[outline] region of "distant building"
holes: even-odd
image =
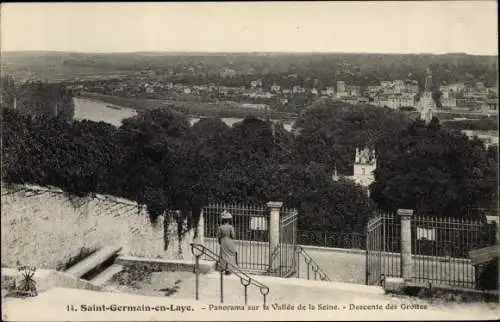
[[[433,77],[432,72],[428,67],[426,70],[426,76],[424,90],[426,92],[430,92],[432,89],[432,85]]]
[[[396,93],[400,93],[404,91],[406,87],[405,84],[406,83],[402,80],[395,80],[393,84],[394,92]]]
[[[368,86],[367,87],[367,91],[369,94],[373,94],[377,93],[382,90],[382,86],[377,85],[373,86],[375,85],[370,85]]]
[[[359,104],[369,104],[370,102],[369,98],[365,97],[360,97],[357,102]]]
[[[442,99],[441,97],[441,103],[443,108],[452,109],[453,109],[457,107],[457,100],[455,97],[451,97],[447,95],[446,96],[443,95]]]
[[[406,90],[408,93],[417,94],[418,94],[419,90],[418,83],[417,81],[407,81],[406,84]]]
[[[428,109],[424,109],[420,110],[420,119],[424,121],[426,123],[424,124],[429,124],[431,121],[433,117],[433,110],[430,108],[426,108]]]
[[[234,69],[226,68],[225,70],[220,73],[220,75],[222,78],[226,78],[228,77],[230,78],[236,76],[237,73],[236,72]]]
[[[353,169],[353,176],[346,176],[345,178],[352,180],[357,184],[365,188],[368,195],[368,197],[370,193],[368,187],[375,181],[374,172],[376,169],[377,164],[375,151],[369,149],[366,147],[362,150],[356,149],[356,151]],[[338,174],[336,166],[332,175],[332,180],[337,181],[343,176]]]
[[[485,102],[485,109],[483,109],[484,112],[492,114],[498,114],[499,103],[498,99],[487,99]]]
[[[428,91],[425,91],[421,97],[417,107],[418,110],[422,111],[430,109],[432,110],[436,110],[437,108],[433,98],[432,97],[432,93]]]
[[[494,145],[498,146],[499,144],[499,137],[498,132],[494,131],[482,131],[466,130],[462,130],[462,133],[466,134],[468,137],[472,139],[472,138],[476,137],[482,141],[486,148],[487,147]]]
[[[273,84],[270,89],[270,91],[276,93],[280,92],[280,88],[281,89],[279,85]]]
[[[446,86],[449,92],[459,93],[464,91],[465,87],[466,86],[462,83],[456,83],[454,84],[450,84]]]
[[[298,85],[294,85],[296,86],[293,86],[292,92],[295,93],[299,94],[304,93],[305,93],[306,90],[304,90],[306,89]]]
[[[375,169],[376,171],[376,160],[375,151],[369,149],[366,147],[362,150],[356,149],[356,153],[355,158],[353,175],[351,178],[358,184],[362,186],[367,187],[375,181],[374,174]]]
[[[341,93],[346,92],[346,85],[344,81],[337,81],[337,93]]]
[[[349,96],[352,96],[357,97],[361,95],[361,88],[360,86],[352,85],[348,85],[347,87],[346,85],[346,90]]]
[[[285,105],[288,103],[288,99],[286,98],[280,98],[280,104]]]
[[[266,104],[257,104],[245,103],[241,105],[243,108],[256,109],[262,110],[263,109],[267,109],[268,107],[268,105]]]
[[[334,96],[335,94],[335,88],[333,86],[330,86],[326,87],[325,95],[326,94],[328,96]]]
[[[250,82],[250,86],[253,88],[257,87],[262,86],[262,82],[259,78],[259,80],[255,80]]]
[[[374,97],[374,105],[382,107],[386,107],[397,110],[402,107],[415,106],[415,98],[413,94],[405,92],[401,94],[392,94],[388,95],[386,94],[378,95]]]

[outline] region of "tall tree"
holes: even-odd
[[[437,119],[433,119],[428,126],[423,121],[417,120],[398,136],[380,145],[378,150],[380,155],[375,174],[376,181],[372,187],[372,197],[381,207],[389,209],[406,208],[415,209],[418,213],[448,216],[478,215],[475,210],[491,203],[491,197],[497,186],[492,178],[497,178],[497,162],[490,156],[480,140],[475,139],[470,140],[463,134],[442,129]]]

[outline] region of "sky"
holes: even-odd
[[[2,51],[29,50],[86,52],[127,52],[150,51],[205,52],[327,52],[380,53],[429,53],[440,54],[454,52],[482,55],[498,55],[497,2],[489,0],[472,1],[376,2],[285,2],[193,3],[10,3],[1,5],[1,34],[0,42]]]

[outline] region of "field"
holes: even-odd
[[[189,116],[231,117],[242,118],[249,116],[260,117],[269,117],[275,119],[285,119],[295,117],[292,114],[272,111],[267,112],[263,110],[252,109],[239,107],[240,103],[224,101],[226,102],[213,103],[188,101],[176,101],[156,99],[128,98],[94,93],[82,92],[78,97],[98,100],[115,105],[121,106],[138,110],[149,110],[159,108],[170,107]]]

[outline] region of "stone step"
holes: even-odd
[[[125,268],[121,265],[113,264],[113,265],[109,267],[105,270],[89,281],[96,285],[103,285],[108,281],[114,276],[122,271]]]
[[[100,265],[109,259],[117,254],[122,248],[118,246],[108,246],[101,249],[65,271],[65,273],[69,274],[76,277],[80,278]]]
[[[266,303],[279,302],[299,303],[306,299],[319,299],[330,300],[334,302],[342,300],[342,294],[351,294],[352,297],[360,297],[367,296],[373,299],[378,299],[382,300],[387,298],[383,289],[377,286],[370,286],[347,283],[320,281],[315,281],[293,278],[281,278],[268,276],[252,275],[250,277],[263,284],[269,288],[269,293],[266,297]],[[210,301],[215,304],[220,303],[220,274],[217,272],[200,275],[199,286],[199,301]],[[239,277],[234,274],[229,275],[224,275],[223,282],[223,300],[224,304],[244,304],[244,288]],[[183,281],[183,288],[173,296],[176,298],[195,299],[195,277]],[[247,289],[247,304],[262,304],[264,300],[259,287],[250,284]]]

